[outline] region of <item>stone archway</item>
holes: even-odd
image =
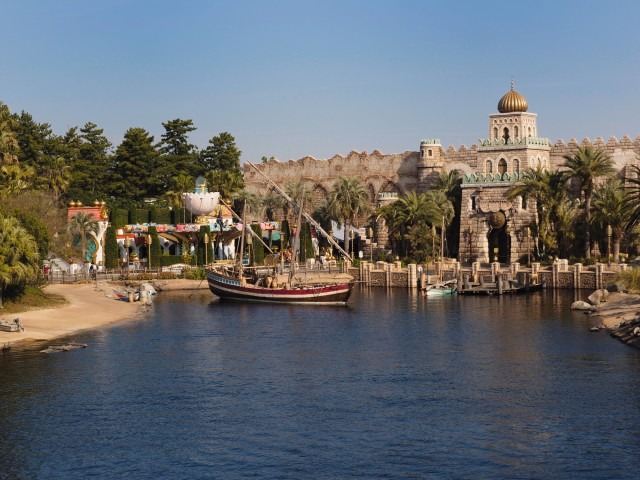
[[[506,214],[502,211],[491,212],[488,217],[488,223],[490,230],[487,236],[489,251],[489,262],[499,262],[503,264],[508,264],[511,260],[511,238],[507,230]]]

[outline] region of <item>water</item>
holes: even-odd
[[[640,479],[640,353],[603,334],[589,332],[590,318],[569,310],[573,294],[544,292],[530,296],[427,298],[403,290],[357,289],[348,308],[227,304],[213,302],[210,293],[160,294],[151,317],[75,336],[71,340],[89,344],[87,349],[48,355],[26,350],[0,354],[0,478],[139,479],[277,478],[281,479],[418,478],[459,479]]]

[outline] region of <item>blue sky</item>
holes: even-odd
[[[528,99],[529,111],[538,114],[538,133],[551,141],[629,135],[632,139],[640,134],[640,3],[634,0],[601,2],[561,1],[514,2],[377,0],[168,1],[162,0],[21,0],[2,5],[0,99],[14,111],[27,110],[37,121],[50,123],[55,133],[62,134],[70,127],[95,122],[116,147],[129,127],[143,127],[160,139],[162,123],[175,118],[192,119],[197,129],[189,139],[203,149],[210,138],[226,130],[234,136],[245,160],[259,161],[262,155],[288,161],[310,155],[320,159],[356,151],[395,153],[418,149],[422,138],[439,138],[444,146],[471,145],[488,135],[488,118],[515,76],[516,89]]]

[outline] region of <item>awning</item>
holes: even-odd
[[[175,243],[182,243],[183,240],[180,239],[175,236],[176,235],[165,233],[158,233],[158,236],[162,238],[164,238]]]

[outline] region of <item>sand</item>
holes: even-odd
[[[590,317],[597,319],[600,324],[607,328],[614,328],[622,322],[635,319],[640,311],[640,295],[636,294],[622,293],[611,293],[608,297],[606,302],[600,304],[595,312]]]
[[[33,341],[43,341],[71,335],[84,330],[96,329],[114,323],[143,317],[150,311],[141,301],[132,303],[116,300],[113,293],[114,288],[121,290],[122,286],[99,282],[88,284],[56,284],[45,286],[45,293],[61,294],[70,303],[64,307],[30,311],[9,315],[0,313],[0,319],[11,321],[19,316],[25,332],[0,332],[0,346],[21,344]],[[207,287],[207,282],[183,280],[169,280],[152,282],[158,291],[190,290]]]

